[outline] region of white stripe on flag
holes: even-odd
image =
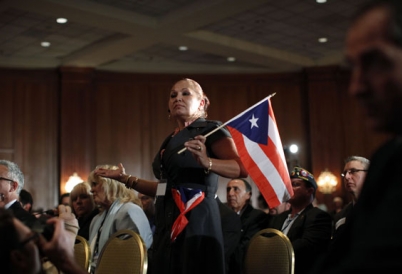
[[[280,138],[276,123],[271,119],[271,116],[269,116],[268,135],[278,149],[278,153],[279,153],[282,159],[283,162],[284,160],[284,167],[285,167],[287,172],[288,172],[286,163],[285,158],[286,160],[282,146],[281,140]]]
[[[258,144],[250,140],[245,136],[243,135],[244,142],[245,146],[251,157],[256,164],[260,170],[269,181],[271,186],[275,192],[278,200],[282,202],[282,197],[286,197],[285,196],[285,190],[287,194],[287,190],[286,187],[281,177],[276,168],[272,163],[266,154],[261,149]]]
[[[199,198],[202,196],[202,192],[199,192],[196,194],[189,200],[187,202],[185,205],[185,210],[186,210],[191,207],[194,202]]]

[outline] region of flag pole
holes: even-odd
[[[204,135],[204,137],[207,137],[211,135],[220,129],[224,127],[230,122],[234,119],[246,112],[253,107],[254,107],[254,105],[252,106],[241,113],[235,117],[224,123],[213,130]],[[261,102],[271,98],[272,97],[276,95],[276,91],[275,93],[273,93],[268,96],[260,101]],[[186,150],[188,149],[185,146],[184,148],[177,152],[177,154],[180,154]]]

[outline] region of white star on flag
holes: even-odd
[[[254,126],[258,128],[258,126],[257,122],[259,118],[255,118],[254,115],[254,113],[252,119],[249,120],[251,124],[251,130]]]

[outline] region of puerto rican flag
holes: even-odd
[[[242,162],[254,182],[255,182],[270,208],[274,207],[288,200],[293,194],[293,192],[282,145],[273,111],[271,105],[269,96],[232,119],[225,123],[227,127],[232,135]]]
[[[185,215],[188,212],[198,205],[203,200],[205,196],[204,192],[199,189],[188,188],[180,186],[171,190],[174,200],[180,211],[180,214],[175,221],[172,227],[171,236],[171,242],[174,242],[179,234],[184,230],[188,223],[188,220]]]

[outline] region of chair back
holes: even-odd
[[[91,254],[89,245],[86,239],[78,235],[77,234],[74,249],[74,254],[76,262],[83,268],[88,271],[89,271],[90,262]]]
[[[97,274],[108,274],[112,273],[125,274],[146,274],[148,265],[147,256],[147,250],[145,244],[140,236],[132,230],[120,230],[113,234],[107,241],[99,255],[95,272]]]
[[[245,260],[245,274],[252,274],[267,273],[274,274],[294,274],[294,264],[295,260],[293,248],[291,243],[287,236],[280,231],[275,229],[263,229],[253,236],[249,243],[246,253]]]

